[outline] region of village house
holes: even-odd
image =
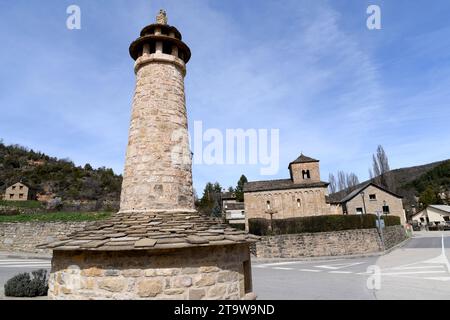
[[[330,204],[341,210],[343,214],[374,214],[381,213],[385,215],[391,215],[400,217],[401,224],[406,224],[406,217],[404,207],[403,209],[402,197],[374,183],[369,182],[345,195],[340,199],[333,198],[333,194],[329,200]]]
[[[30,187],[25,184],[21,182],[17,182],[6,189],[4,197],[4,200],[9,201],[22,201],[33,200],[35,196],[33,191]]]
[[[222,209],[224,216],[228,223],[233,224],[245,224],[245,206],[244,202],[237,201],[235,192],[225,192],[221,194],[222,204]]]
[[[319,160],[314,159],[301,154],[298,158],[289,164],[290,179],[249,182],[244,185],[244,195],[246,228],[248,229],[248,220],[253,218],[282,219],[297,217],[312,216],[335,214],[340,214],[337,206],[332,206],[325,200],[328,193],[328,183],[320,180],[320,173]]]
[[[412,218],[413,222],[418,224],[427,225],[430,223],[437,225],[448,225],[450,222],[450,205],[429,205],[424,209],[416,213]]]

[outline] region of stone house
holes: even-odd
[[[245,223],[245,206],[244,202],[237,201],[236,196],[234,192],[225,192],[221,194],[222,204],[222,210],[224,214],[226,220],[231,224],[241,224]]]
[[[314,159],[301,154],[298,158],[289,164],[290,179],[249,182],[244,185],[244,198],[246,218],[246,227],[248,231],[248,220],[253,218],[280,219],[309,216],[335,214],[339,213],[335,206],[328,204],[326,200],[328,193],[328,183],[320,180],[320,173],[319,160]]]
[[[436,225],[444,225],[450,223],[450,206],[446,205],[429,205],[424,209],[416,213],[412,218],[413,222],[420,223],[423,225],[427,225],[428,223],[432,223]]]
[[[400,217],[401,224],[406,224],[406,217],[404,207],[403,209],[402,197],[374,183],[370,182],[352,191],[339,200],[335,199],[329,202],[333,206],[341,208],[343,214],[375,214],[378,212],[385,214],[394,215]]]
[[[4,197],[4,200],[9,201],[23,201],[32,200],[35,198],[35,194],[33,190],[28,186],[25,184],[21,182],[17,182],[6,189]]]

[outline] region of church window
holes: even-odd
[[[271,208],[271,204],[270,201],[267,201],[266,204],[268,210],[272,209]]]
[[[299,199],[297,199],[297,207],[300,208],[301,204],[301,200]]]
[[[310,170],[303,170],[302,173],[303,179],[310,179]]]

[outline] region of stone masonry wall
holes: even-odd
[[[81,230],[93,222],[54,222],[50,223],[38,222],[30,222],[28,223],[0,223],[0,250],[39,253],[51,253],[51,250],[35,249],[36,245],[52,241],[64,236],[68,235],[74,232]]]
[[[219,299],[243,299],[251,289],[251,276],[243,263],[250,260],[248,245],[218,246],[200,247],[157,252],[151,251],[54,251],[52,266],[52,271],[49,281],[49,299],[73,299],[77,300],[96,299],[176,299],[184,300]]]
[[[259,258],[296,258],[307,257],[330,256],[348,255],[372,253],[380,252],[389,249],[405,240],[407,236],[403,226],[393,226],[384,228],[383,233],[385,244],[384,249],[378,232],[376,228],[371,229],[349,230],[333,232],[310,233],[270,236],[262,237],[260,241],[256,243],[256,247],[253,253]]]
[[[402,242],[408,238],[405,228],[401,225],[397,225],[399,226],[391,226],[387,227],[383,230],[383,234],[385,246],[385,250],[389,249]]]

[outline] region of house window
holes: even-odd
[[[310,179],[310,171],[308,170],[302,170],[302,173],[303,179]]]
[[[270,201],[267,201],[266,204],[267,209],[270,210],[271,209],[271,205]]]
[[[19,199],[23,199],[24,195],[25,194],[19,194]]]
[[[383,213],[386,214],[390,213],[390,209],[388,205],[384,205],[383,208]]]
[[[425,222],[425,220],[422,216],[420,219],[421,222]]]
[[[376,194],[369,194],[369,200],[376,200]]]
[[[297,199],[297,207],[300,208],[301,204],[301,200],[299,199]]]
[[[357,208],[356,209],[356,214],[363,214],[363,208],[359,207]]]
[[[14,194],[10,194],[10,199],[13,199],[14,198]]]
[[[445,216],[443,217],[444,221],[449,222],[450,220],[450,216]]]
[[[22,190],[23,190],[23,186],[20,186],[19,189]]]
[[[16,188],[16,186],[12,186],[12,190],[15,190]]]

